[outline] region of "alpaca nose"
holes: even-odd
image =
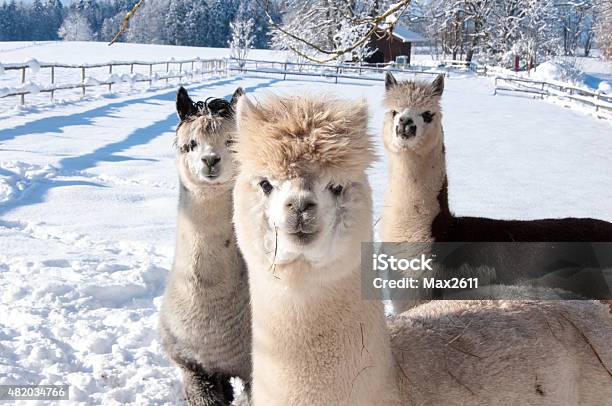
[[[413,119],[407,116],[403,116],[399,118],[399,123],[405,126],[408,126],[413,124],[414,123]]]
[[[220,162],[221,158],[216,154],[210,154],[205,156],[204,157],[203,155],[202,160],[209,170],[211,170]]]
[[[302,197],[300,198],[293,198],[288,200],[285,205],[286,209],[290,214],[294,214],[300,216],[307,214],[312,214],[316,209],[317,204],[312,198],[308,197],[306,198]]]
[[[399,137],[406,139],[416,136],[417,127],[414,122],[413,119],[407,116],[403,116],[399,118],[398,123],[396,127],[396,132]]]

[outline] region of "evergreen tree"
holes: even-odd
[[[45,12],[47,23],[47,30],[48,28],[46,39],[53,40],[59,40],[58,31],[64,19],[64,7],[61,0],[47,0],[45,4]]]
[[[30,34],[28,39],[35,40],[43,40],[48,39],[49,23],[46,17],[45,13],[45,9],[43,5],[41,0],[34,0],[29,10],[28,16],[29,24],[30,28],[29,33]]]

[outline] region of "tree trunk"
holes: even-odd
[[[472,48],[470,48],[466,54],[466,62],[471,62],[473,57],[474,52]]]

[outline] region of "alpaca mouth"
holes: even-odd
[[[290,237],[299,243],[303,245],[309,244],[311,242],[316,239],[317,235],[317,231],[311,232],[306,232],[302,230],[294,232],[288,233],[287,233]]]
[[[207,170],[209,171],[204,170],[201,174],[205,181],[210,182],[214,182],[219,178],[221,177],[221,171],[217,170]]]

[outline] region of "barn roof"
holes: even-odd
[[[427,40],[421,36],[421,35],[415,32],[409,30],[405,27],[401,25],[397,24],[393,29],[392,35],[403,42],[423,42]],[[383,30],[388,28],[383,24],[378,27]]]

